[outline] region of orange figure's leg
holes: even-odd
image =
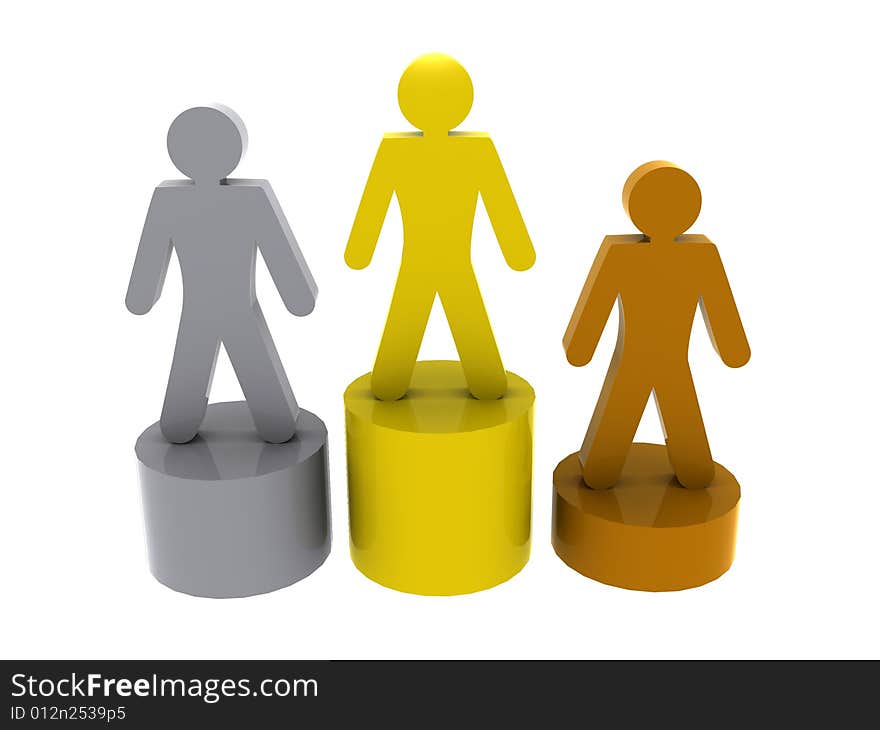
[[[459,274],[455,280],[441,288],[439,294],[461,360],[462,366],[470,391],[475,398],[488,400],[501,398],[507,390],[507,378],[476,279],[472,271]]]
[[[580,452],[580,458],[585,484],[594,489],[606,489],[612,486],[619,478],[640,420],[652,388],[650,382],[637,367],[620,365],[620,355],[616,352],[611,364]]]
[[[659,382],[655,389],[655,396],[666,440],[669,457],[679,483],[688,488],[702,488],[708,486],[714,477],[715,470],[689,366],[685,363],[675,373]]]
[[[381,400],[396,400],[404,396],[408,389],[436,292],[418,276],[401,271],[396,285],[372,375],[371,386],[374,395]]]

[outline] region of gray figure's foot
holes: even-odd
[[[202,415],[197,419],[171,419],[166,417],[164,412],[160,422],[160,428],[163,435],[169,442],[176,444],[186,444],[193,440],[197,435],[202,422]]]
[[[260,437],[265,441],[272,444],[281,444],[290,441],[296,434],[296,426],[297,418],[293,413],[283,414],[276,413],[267,418],[266,414],[262,414],[260,418],[254,417],[256,429]]]

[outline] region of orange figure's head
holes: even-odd
[[[686,171],[667,161],[653,161],[641,165],[628,178],[623,189],[623,205],[631,220],[649,239],[667,242],[682,234],[697,220],[701,207],[701,192],[696,182]]]
[[[404,72],[398,85],[398,99],[401,110],[408,121],[427,134],[445,134],[463,121],[469,112],[473,101],[473,86],[467,71],[454,59],[444,54],[432,53],[421,56],[411,63]]]

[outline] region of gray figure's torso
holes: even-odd
[[[180,264],[183,281],[185,316],[196,315],[204,326],[211,326],[221,335],[230,315],[243,314],[256,304],[255,275],[257,241],[253,223],[271,214],[264,188],[268,183],[264,181],[241,181],[231,180],[224,184],[210,186],[194,184],[190,181],[165,181],[158,187],[157,192],[169,217],[173,243]]]
[[[135,313],[146,313],[159,296],[172,248],[177,252],[183,278],[183,311],[161,421],[162,432],[171,442],[184,443],[195,437],[204,416],[220,343],[224,344],[243,390],[257,429],[263,439],[278,444],[294,437],[298,407],[255,295],[256,252],[259,248],[288,311],[300,317],[313,310],[318,290],[270,185],[265,180],[225,180],[221,183],[203,184],[186,181],[166,181],[156,188],[147,218],[127,297],[128,308]]]

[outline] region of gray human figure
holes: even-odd
[[[167,135],[168,152],[175,166],[190,179],[165,181],[156,188],[148,212],[126,296],[126,308],[138,315],[148,312],[160,296],[173,246],[177,253],[183,280],[182,314],[160,424],[164,437],[174,443],[187,443],[197,435],[206,411],[215,365],[221,343],[225,345],[261,439],[271,443],[283,443],[294,437],[299,409],[258,302],[255,290],[256,249],[260,250],[287,309],[296,316],[306,316],[313,310],[318,289],[268,180],[227,179],[245,152],[248,137],[241,119],[232,110],[217,105],[187,109],[174,120]]]

